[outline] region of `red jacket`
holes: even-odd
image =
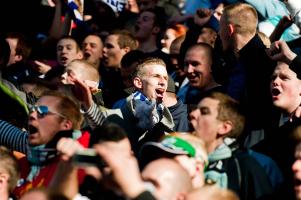
[[[56,171],[57,165],[59,164],[60,158],[59,156],[58,156],[45,166],[41,168],[37,176],[36,175],[32,181],[26,181],[26,179],[30,171],[30,164],[25,156],[19,160],[19,165],[21,169],[21,177],[20,181],[24,180],[24,183],[18,183],[21,185],[16,187],[13,193],[17,198],[20,198],[24,193],[32,188],[43,187],[47,187],[51,181]],[[81,137],[77,139],[78,142],[85,147],[88,147],[90,138],[90,136],[89,132],[85,131],[84,130]],[[79,183],[83,183],[82,182],[84,178],[85,174],[83,170],[79,170],[78,173],[78,177]]]

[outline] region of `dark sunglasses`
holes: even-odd
[[[35,111],[37,111],[38,117],[41,118],[42,118],[49,114],[54,114],[59,116],[65,119],[67,117],[57,112],[52,111],[51,112],[47,106],[41,105],[39,106],[35,105],[30,108],[30,113],[31,113]]]

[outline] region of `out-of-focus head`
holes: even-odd
[[[140,152],[141,156],[150,161],[162,157],[173,158],[179,155],[185,155],[192,158],[199,160],[204,167],[208,164],[208,160],[207,153],[205,149],[204,142],[200,139],[190,133],[182,132],[176,132],[165,136],[158,142],[148,142],[143,145]]]
[[[21,200],[68,200],[68,198],[62,194],[57,193],[53,191],[45,189],[46,188],[35,188],[31,189],[23,195],[20,199]]]
[[[108,143],[112,142],[113,143],[120,143],[119,147],[123,149],[123,151],[127,154],[131,154],[131,146],[127,136],[127,134],[118,124],[112,123],[106,123],[94,129],[93,130],[91,135],[90,142],[89,146],[92,147],[95,145],[104,143],[104,142]]]
[[[31,190],[27,192],[22,196],[20,200],[34,200],[32,199],[39,200],[48,200],[48,199],[46,191],[45,191],[41,189],[34,189],[32,190]]]
[[[90,143],[89,144],[90,148],[92,148],[96,149],[101,146],[105,146],[105,147],[110,149],[110,152],[114,151],[118,151],[118,154],[123,156],[125,157],[132,156],[132,152],[131,145],[126,133],[123,128],[121,128],[118,124],[112,123],[106,123],[94,129],[91,133]],[[94,166],[90,166],[84,169],[87,171],[85,172],[91,175],[97,179],[100,179],[103,175],[106,176],[106,174],[100,174],[99,169]],[[104,171],[109,170],[107,166]],[[110,185],[106,185],[106,187],[110,187]]]
[[[166,92],[167,87],[168,75],[164,61],[158,58],[148,58],[138,65],[135,72],[133,76],[133,79],[134,87],[141,92],[149,99],[154,99],[159,102],[162,102]]]
[[[189,174],[192,180],[194,188],[202,186],[204,183],[204,176],[203,172],[205,168],[208,163],[208,159],[207,154],[204,143],[201,139],[194,136],[189,133],[175,133],[166,136],[159,142],[148,142],[143,145],[141,149],[140,156],[140,161],[142,166],[146,165],[150,161],[160,158],[172,158],[178,162]]]
[[[272,75],[271,80],[271,84],[270,86],[273,103],[275,106],[283,110],[284,112],[289,113],[293,113],[298,106],[300,105],[301,101],[301,80],[299,79],[298,78],[296,73],[290,69],[288,65],[284,63],[280,62],[279,62],[276,67]]]
[[[171,199],[169,200],[183,199],[184,197],[192,188],[191,178],[190,177],[186,170],[182,167],[174,160],[165,158],[162,158],[151,162],[146,166],[142,172],[142,177],[144,181],[150,182],[155,186],[155,190],[154,194],[157,199]]]
[[[202,187],[204,184],[204,173],[203,173],[206,168],[208,164],[208,156],[204,141],[201,139],[191,134],[182,134],[176,133],[171,135],[181,139],[188,142],[195,149],[195,153],[194,155],[189,157],[181,155],[178,155],[173,158],[183,167],[187,170],[190,175],[192,179],[193,187],[195,188]]]

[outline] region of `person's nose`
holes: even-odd
[[[301,171],[301,160],[300,159],[296,159],[292,166],[292,171],[294,172]]]
[[[194,72],[194,68],[191,64],[187,64],[186,69],[187,73],[193,73]]]
[[[31,121],[29,120],[34,120],[38,118],[37,115],[37,111],[35,110],[31,110],[29,114],[28,120]]]
[[[67,51],[67,48],[65,47],[63,47],[61,52],[64,53],[68,52]]]
[[[103,47],[102,52],[102,54],[105,54],[107,52],[107,48],[105,47]]]
[[[279,77],[277,77],[273,79],[272,82],[272,86],[278,86],[281,80]]]
[[[188,115],[189,120],[196,119],[196,115],[197,109],[192,110],[189,114],[189,117]]]
[[[159,81],[159,85],[163,86],[163,87],[167,85],[167,79],[164,77],[160,77]]]
[[[87,44],[83,45],[83,49],[82,47],[83,51],[89,50],[90,49],[90,45]]]

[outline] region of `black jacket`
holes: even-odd
[[[174,131],[183,132],[187,132],[191,129],[189,129],[188,115],[187,105],[182,103],[182,102],[179,98],[177,102],[175,105],[168,107],[169,110],[173,118],[175,126],[174,129]]]
[[[291,168],[293,163],[295,159],[294,157],[295,147],[295,142],[292,136],[293,132],[301,123],[301,119],[293,119],[293,121],[288,121],[280,127],[275,128],[269,136],[253,147],[251,148],[270,157],[276,162],[280,169],[284,177],[284,182],[279,191],[277,196],[283,198],[289,199],[293,199],[294,195],[293,186],[294,185],[293,180],[293,173]]]
[[[247,150],[239,149],[238,144],[235,142],[228,146],[231,150],[231,154],[229,157],[229,152],[224,154],[228,154],[223,159],[220,153],[216,160],[212,160],[209,154],[209,165],[205,172],[206,178],[207,183],[218,181],[219,185],[227,188],[234,191],[239,196],[241,200],[248,200],[269,199],[273,191],[272,187],[267,175],[264,170],[258,162],[251,156]],[[218,178],[214,180],[215,176]]]

